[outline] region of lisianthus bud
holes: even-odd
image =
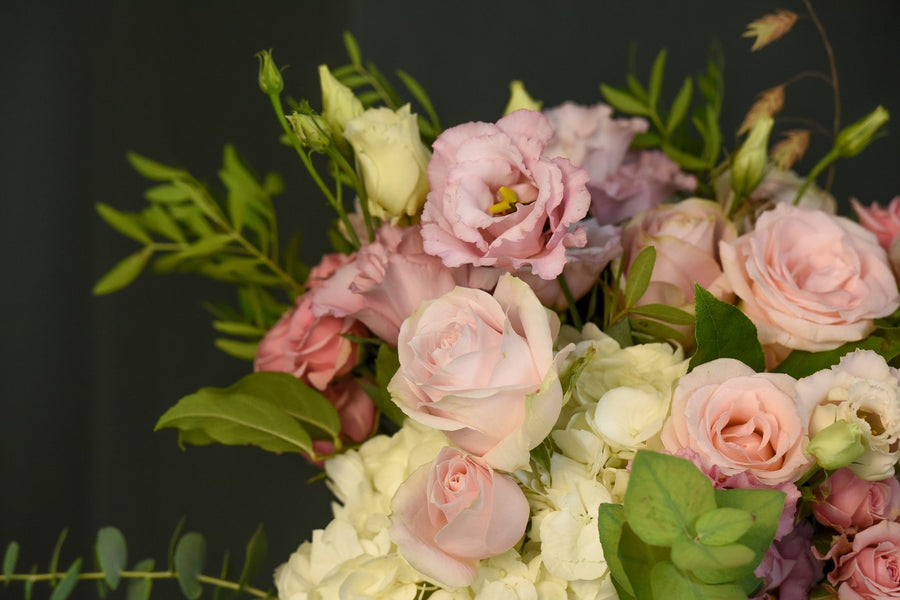
[[[331,138],[331,128],[328,122],[320,116],[309,114],[303,114],[295,112],[287,118],[302,145],[309,147],[319,152],[323,152],[326,147],[330,144]]]
[[[267,95],[276,94],[280,94],[284,86],[282,77],[280,71],[273,61],[271,49],[258,52],[257,55],[260,61],[260,65],[258,78],[259,86],[262,92]]]
[[[768,157],[767,149],[769,136],[775,121],[770,117],[764,116],[759,118],[753,126],[743,144],[735,154],[732,164],[732,189],[739,200],[751,193],[760,183],[764,175]]]
[[[319,73],[323,105],[322,114],[334,131],[343,134],[344,126],[347,121],[361,115],[365,111],[362,103],[354,94],[351,89],[343,84],[334,77],[326,65],[319,65]]]
[[[842,129],[838,134],[835,143],[835,149],[840,156],[851,157],[860,153],[872,140],[874,135],[889,119],[889,112],[879,105],[874,111],[862,119]]]
[[[815,456],[820,467],[829,470],[836,470],[847,466],[858,457],[862,455],[865,450],[861,440],[862,434],[859,424],[841,420],[837,420],[831,425],[820,431],[810,442],[807,448],[808,452]]]
[[[520,80],[514,80],[509,84],[510,92],[510,98],[505,109],[503,114],[507,115],[520,109],[525,109],[535,111],[540,111],[542,107],[543,103],[532,98],[525,88],[524,83]]]

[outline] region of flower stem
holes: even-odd
[[[583,327],[583,323],[578,312],[573,295],[563,274],[561,273],[556,277],[568,305],[570,316],[572,320],[572,325],[580,331]]]
[[[809,15],[816,27],[822,40],[828,59],[830,69],[831,85],[833,92],[834,113],[833,126],[833,138],[836,139],[840,128],[841,102],[840,97],[838,75],[834,53],[824,27],[814,11],[810,0],[803,0]],[[832,163],[829,169],[826,181],[825,189],[830,192],[833,183],[836,165]]]

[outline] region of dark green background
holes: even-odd
[[[753,55],[741,34],[747,22],[778,7],[802,10],[800,2],[684,1],[573,2],[454,1],[186,2],[171,0],[102,2],[4,4],[0,11],[0,250],[2,261],[0,429],[0,542],[20,540],[24,559],[45,564],[60,528],[71,527],[63,564],[88,551],[96,528],[114,523],[127,535],[133,559],[164,556],[169,533],[182,515],[211,541],[211,562],[217,564],[225,547],[237,555],[259,522],[272,540],[267,570],[284,561],[292,549],[329,518],[328,493],[323,483],[305,484],[315,471],[295,456],[272,456],[256,450],[218,447],[177,449],[175,432],[151,432],[157,417],[180,397],[204,385],[227,386],[248,371],[249,365],[219,354],[201,299],[231,300],[230,289],[186,276],[145,276],[125,291],[98,300],[89,293],[94,280],[137,245],[104,226],[92,208],[96,201],[133,211],[141,207],[145,183],[124,161],[128,149],[189,168],[200,178],[214,182],[224,143],[232,141],[257,171],[277,170],[285,177],[288,192],[278,201],[284,225],[301,224],[306,232],[302,255],[311,262],[326,249],[324,231],[331,215],[291,152],[277,142],[279,127],[256,85],[256,51],[271,46],[285,71],[286,91],[320,106],[316,65],[344,63],[341,31],[354,31],[366,56],[388,71],[403,67],[429,90],[445,127],[467,120],[496,120],[506,102],[508,81],[519,77],[548,107],[568,99],[589,103],[599,100],[598,83],[623,84],[632,40],[642,75],[661,46],[669,49],[670,67],[664,96],[671,98],[683,76],[701,68],[709,41],[717,36],[726,55],[725,146],[735,147],[733,132],[757,93],[806,69],[826,70],[824,50],[810,21],[802,21],[788,38]],[[881,103],[900,117],[898,78],[900,11],[895,0],[815,1],[835,46],[843,93],[845,122],[853,121]],[[879,140],[864,156],[840,164],[835,191],[839,200],[887,201],[900,192],[900,135]],[[784,115],[809,116],[830,124],[832,94],[819,80],[790,86]]]

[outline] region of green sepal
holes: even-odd
[[[765,368],[765,360],[762,348],[758,340],[756,327],[737,307],[721,301],[699,285],[695,284],[695,311],[696,317],[695,336],[698,347],[690,361],[690,369],[719,358],[732,358],[743,362],[757,372],[763,372]]]
[[[199,576],[202,572],[206,556],[206,541],[200,533],[191,532],[184,535],[179,541],[176,547],[174,557],[174,566],[177,580],[182,591],[189,600],[195,600],[201,596],[202,590],[199,581]]]
[[[127,549],[125,537],[116,527],[105,527],[98,531],[95,548],[98,564],[104,575],[104,579],[112,590],[117,589],[120,581],[121,573],[127,565]]]

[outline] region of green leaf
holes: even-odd
[[[103,220],[114,229],[120,233],[144,244],[150,244],[153,240],[144,229],[139,218],[135,215],[121,212],[110,206],[102,203],[97,203],[95,207],[98,213]]]
[[[751,563],[755,556],[754,551],[741,544],[730,544],[718,546],[708,546],[689,538],[677,539],[672,548],[672,562],[683,571],[731,569],[742,567]]]
[[[631,310],[640,299],[646,291],[649,285],[655,263],[656,253],[654,246],[649,246],[641,251],[631,264],[627,276],[624,296],[625,310]]]
[[[78,581],[78,576],[80,572],[83,559],[79,558],[74,561],[66,572],[63,578],[56,584],[50,597],[50,600],[65,600],[70,595]]]
[[[361,379],[357,380],[376,405],[381,413],[393,423],[399,427],[405,421],[406,416],[393,400],[387,390],[388,384],[399,368],[399,360],[396,349],[382,343],[379,348],[375,361],[375,371],[376,381],[374,385],[370,382]]]
[[[362,65],[362,59],[360,50],[355,38],[349,31],[345,31],[343,35],[343,41],[348,55],[353,65],[360,66]]]
[[[31,600],[32,596],[32,591],[34,586],[35,580],[31,579],[25,582],[23,588],[23,593],[25,600]],[[31,576],[37,573],[37,565],[33,565],[30,571]]]
[[[162,184],[147,189],[144,194],[145,199],[151,202],[168,203],[179,203],[190,199],[190,195],[185,187],[168,184]]]
[[[649,98],[647,91],[640,82],[633,74],[629,73],[626,77],[629,92],[638,100],[646,104]]]
[[[144,221],[148,228],[173,241],[184,243],[186,239],[178,225],[165,208],[158,204],[152,204],[143,210],[141,214]]]
[[[246,342],[233,340],[225,338],[216,338],[214,342],[215,347],[233,357],[242,360],[254,360],[258,350],[258,342]]]
[[[701,515],[716,508],[715,498],[712,485],[704,474],[687,460],[650,451],[639,451],[635,456],[624,501],[626,517],[629,525],[645,543],[660,546],[669,546],[676,540],[689,534],[696,519]]]
[[[18,559],[19,551],[19,544],[12,540],[7,546],[4,554],[3,563],[4,586],[8,586],[10,582],[10,578],[15,572],[15,567]]]
[[[630,596],[635,597],[635,591],[628,577],[619,552],[619,548],[625,522],[625,515],[624,508],[621,504],[603,503],[599,508],[597,520],[600,538],[605,559],[611,575],[618,585]]]
[[[267,539],[265,534],[261,525],[256,530],[246,547],[245,560],[239,581],[239,587],[242,591],[245,586],[251,583],[252,579],[264,563],[267,550]]]
[[[436,113],[428,95],[416,79],[401,69],[396,72],[398,76],[413,96],[425,110],[428,115],[432,125],[438,130],[433,132],[436,135],[439,131],[439,121]]]
[[[184,535],[179,541],[175,549],[174,562],[177,579],[183,593],[190,600],[195,600],[201,596],[202,590],[199,581],[199,576],[202,572],[206,556],[206,543],[202,535],[195,532],[191,532]]]
[[[630,326],[630,321],[626,318],[622,318],[611,325],[605,332],[608,335],[618,343],[623,348],[635,345]]]
[[[695,283],[695,308],[696,318],[695,335],[697,343],[697,349],[690,361],[691,370],[701,364],[720,358],[732,358],[742,361],[757,372],[765,371],[765,358],[758,340],[756,327],[737,307],[719,300],[709,292]]]
[[[131,164],[140,174],[149,179],[158,180],[165,180],[180,179],[190,176],[186,171],[172,167],[167,166],[140,155],[134,152],[129,152],[126,157]]]
[[[202,256],[208,256],[221,250],[234,240],[232,234],[214,234],[204,238],[191,245],[186,249],[176,253],[181,259]]]
[[[681,332],[657,321],[631,317],[630,322],[631,328],[633,335],[640,337],[641,334],[660,340],[673,340],[681,342],[686,341],[686,336]]]
[[[97,282],[92,290],[94,295],[104,295],[116,291],[125,287],[137,278],[143,270],[153,253],[152,247],[148,246],[141,250],[123,259],[118,263]]]
[[[601,92],[608,103],[621,112],[634,115],[649,116],[652,114],[652,110],[638,99],[628,93],[606,85],[600,85]]]
[[[176,545],[187,518],[182,517],[177,524],[170,539],[169,544],[167,558],[168,556],[168,570],[170,571],[174,570],[174,557]]]
[[[50,560],[48,571],[55,577],[56,575],[59,561],[59,557],[64,543],[68,533],[68,528],[64,528],[58,537]]]
[[[674,100],[665,125],[665,131],[667,135],[671,135],[684,118],[690,105],[692,94],[692,80],[689,76],[684,81]]]
[[[236,597],[238,593],[236,590],[220,587],[215,587],[213,595],[213,600],[230,600]],[[227,549],[226,549],[223,556],[222,565],[220,570],[219,579],[225,580],[229,580],[230,562],[230,555]]]
[[[841,358],[848,353],[860,348],[872,350],[877,352],[882,350],[884,339],[877,336],[871,336],[859,341],[846,343],[832,350],[817,352],[812,352],[796,350],[791,352],[785,360],[771,370],[775,372],[786,373],[799,380],[821,370],[825,370],[839,363]]]
[[[661,148],[666,155],[685,169],[697,171],[706,170],[711,166],[707,160],[697,157],[680,150],[669,144],[663,144]]]
[[[695,525],[697,540],[701,543],[708,546],[722,546],[737,542],[752,526],[754,518],[749,512],[735,508],[723,507],[711,511],[700,516]]]
[[[634,136],[630,145],[630,149],[637,150],[639,149],[654,148],[661,146],[662,142],[662,138],[655,132],[643,132]]]
[[[655,565],[651,573],[651,587],[653,591],[653,598],[657,599],[678,600],[746,600],[747,596],[740,587],[733,585],[709,585],[695,582],[677,570],[675,565],[669,562],[662,562]]]
[[[626,522],[622,529],[619,545],[619,555],[635,593],[636,599],[652,598],[650,586],[651,574],[653,567],[660,562],[667,561],[670,553],[669,548],[665,547],[650,545],[641,540]]]
[[[263,337],[268,331],[249,323],[234,321],[214,321],[212,324],[215,330],[226,334],[239,336],[254,337]]]
[[[667,54],[666,49],[662,49],[657,55],[652,66],[649,83],[649,105],[652,109],[656,108],[661,93]]]
[[[100,569],[103,573],[106,582],[112,590],[117,589],[122,571],[127,566],[127,549],[125,539],[121,531],[114,527],[105,527],[98,531],[95,547]]]
[[[148,578],[140,579],[129,579],[126,594],[126,600],[149,600],[152,589],[152,579]],[[134,570],[144,572],[152,571],[155,565],[154,559],[144,559],[135,565]]]
[[[634,306],[630,307],[630,313],[652,318],[668,323],[682,325],[694,325],[695,321],[695,317],[690,313],[669,305],[653,303]]]

